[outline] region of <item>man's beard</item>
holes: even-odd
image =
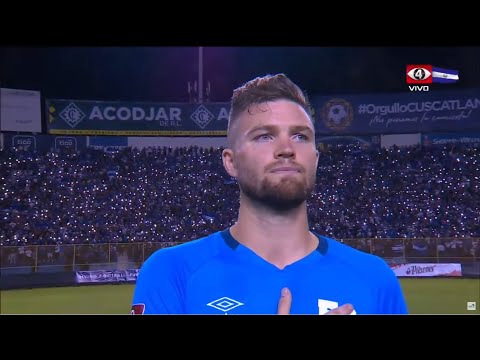
[[[315,185],[314,178],[309,184],[304,181],[289,176],[285,176],[277,182],[274,185],[271,180],[267,178],[263,179],[259,187],[254,186],[255,179],[242,182],[238,181],[240,189],[244,194],[246,196],[254,202],[259,203],[277,212],[285,212],[298,207],[312,194]]]

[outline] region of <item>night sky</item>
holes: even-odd
[[[430,64],[434,66],[459,70],[460,82],[451,86],[462,88],[480,87],[480,47],[344,47],[203,47],[203,70],[205,85],[210,81],[211,87],[210,101],[229,101],[233,89],[254,77],[281,72],[285,73],[311,95],[321,94],[406,91],[405,68],[407,64]],[[187,83],[198,79],[198,47],[1,47],[0,52],[0,87],[15,88],[41,91],[43,98],[171,102],[188,102]]]

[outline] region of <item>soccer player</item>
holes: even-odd
[[[227,138],[228,146],[222,153],[223,164],[228,174],[237,179],[240,190],[239,217],[233,226],[205,237],[172,247],[158,250],[147,259],[140,270],[132,300],[132,314],[366,314],[407,314],[406,303],[397,277],[382,258],[359,251],[309,229],[306,201],[314,189],[319,155],[315,143],[315,135],[310,105],[305,93],[283,73],[253,79],[234,91],[231,102]]]

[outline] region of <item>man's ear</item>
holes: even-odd
[[[232,149],[227,148],[222,151],[222,161],[225,169],[229,175],[235,178],[236,178],[238,173],[235,164],[234,157],[234,153]]]

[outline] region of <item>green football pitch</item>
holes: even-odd
[[[129,283],[121,285],[101,285],[34,289],[16,290],[6,290],[0,292],[0,314],[129,314],[134,285]],[[480,279],[419,279],[408,279],[402,278],[401,282],[411,314],[480,314]],[[467,310],[467,302],[476,302],[476,310]]]

